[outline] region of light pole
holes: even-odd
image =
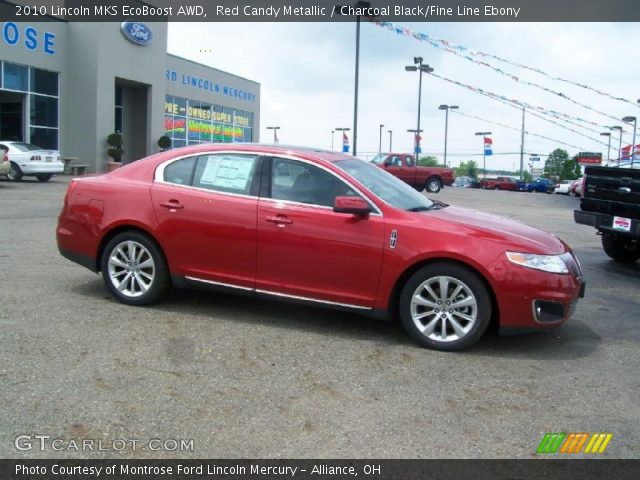
[[[483,138],[483,180],[486,180],[486,163],[485,144],[485,140],[486,136],[491,134],[491,132],[476,132],[475,135],[478,136],[482,136]]]
[[[607,167],[608,165],[610,160],[610,156],[611,138],[611,133],[609,132],[604,132],[599,134],[602,136],[604,136],[608,137],[608,144],[607,163]]]
[[[339,132],[343,132],[343,137],[345,133],[345,132],[350,131],[350,128],[346,127],[337,127],[333,129]]]
[[[388,130],[389,136],[389,152],[390,154],[393,150],[392,149],[392,130]]]
[[[356,156],[357,152],[357,131],[358,109],[358,97],[359,75],[359,62],[360,40],[360,17],[359,14],[356,18],[356,41],[355,64],[355,78],[354,99],[353,136],[353,156]],[[367,9],[371,6],[370,2],[359,0],[355,2],[354,8],[358,9]]]
[[[420,137],[419,133],[421,132],[420,125],[421,98],[422,82],[422,76],[423,72],[431,73],[435,70],[428,65],[422,63],[424,58],[420,57],[414,57],[414,65],[405,66],[405,71],[419,71],[419,85],[418,104],[417,123],[415,143],[415,150],[416,164],[417,164],[419,152],[420,152]]]
[[[278,143],[277,134],[276,132],[281,128],[278,126],[267,126],[266,129],[271,130],[273,130],[273,142],[274,144]]]
[[[335,130],[331,130],[331,149],[333,152],[334,148],[334,136]]]
[[[618,167],[620,165],[621,151],[622,136],[623,128],[620,126],[614,126],[610,128],[613,130],[618,130],[619,132],[619,143],[618,154],[617,163]]]
[[[382,130],[384,126],[385,125],[381,124],[379,126],[379,153],[381,153],[382,141]]]
[[[633,129],[632,144],[630,149],[631,161],[631,165],[632,167],[634,163],[635,151],[636,134],[637,124],[637,117],[633,116],[627,116],[622,119],[624,123],[629,123],[633,122]]]
[[[447,160],[447,147],[448,125],[448,113],[450,109],[458,109],[459,107],[455,105],[440,105],[438,108],[441,110],[445,110],[445,130],[444,153],[444,165],[448,167]]]

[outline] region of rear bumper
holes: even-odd
[[[579,210],[574,210],[574,219],[576,223],[593,227],[600,231],[614,233],[617,235],[633,238],[640,238],[640,221],[636,219],[631,219],[631,224],[629,232],[612,228],[614,216],[609,214],[595,212],[591,212]]]
[[[63,248],[59,246],[58,248],[61,255],[66,258],[85,267],[94,272],[97,272],[95,259],[85,255]]]
[[[7,162],[0,162],[0,175],[7,175],[10,169],[10,162],[6,161]]]
[[[64,172],[64,164],[60,162],[20,162],[16,164],[18,164],[21,170],[24,175],[47,174],[60,174]]]

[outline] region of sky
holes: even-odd
[[[353,127],[355,44],[355,23],[300,23],[272,22],[268,23],[169,23],[168,52],[259,82],[261,86],[260,142],[271,143],[274,137],[265,127],[279,125],[278,138],[284,144],[330,148],[335,127]],[[607,158],[608,137],[598,135],[614,124],[624,126],[623,145],[631,143],[633,128],[613,119],[631,115],[640,117],[640,104],[630,105],[500,61],[480,59],[525,81],[537,83],[609,115],[605,116],[586,109],[558,96],[528,85],[410,37],[401,35],[365,21],[361,26],[361,39],[357,155],[367,159],[379,152],[379,124],[383,124],[382,151],[388,151],[392,129],[392,151],[407,152],[413,151],[413,136],[406,129],[416,129],[419,74],[404,69],[418,55],[439,75],[531,104],[597,123],[588,130],[557,120],[559,124],[583,134],[576,133],[525,113],[525,168],[531,154],[547,155],[556,148],[565,148],[571,156],[580,151],[602,152]],[[635,23],[425,23],[399,23],[411,30],[491,54],[636,102],[640,97],[640,30]],[[459,112],[449,113],[447,159],[451,166],[473,159],[482,164],[483,140],[474,132],[491,131],[494,155],[486,159],[488,169],[517,170],[520,162],[522,111],[432,76],[423,74],[421,111],[422,151],[444,161],[445,113],[437,108],[440,104],[459,105]],[[610,158],[618,156],[618,131],[612,131]],[[341,136],[336,131],[333,148],[341,149]],[[531,134],[539,134],[559,141],[542,139]],[[510,129],[489,122],[497,122],[514,128]]]

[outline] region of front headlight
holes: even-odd
[[[566,274],[569,273],[567,266],[559,255],[541,255],[512,252],[506,252],[507,257],[512,263],[529,268],[540,270],[552,273]]]

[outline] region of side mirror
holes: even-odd
[[[339,196],[335,198],[333,211],[337,213],[343,213],[361,216],[367,216],[371,211],[371,207],[368,202],[360,197],[348,196]]]

